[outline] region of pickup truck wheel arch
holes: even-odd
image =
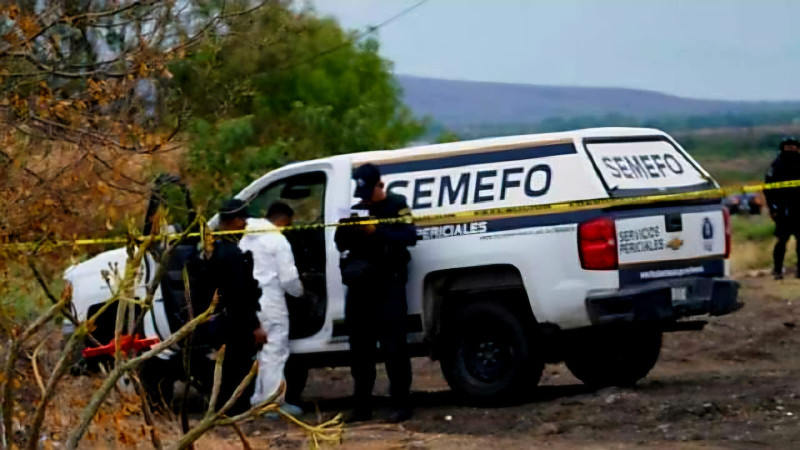
[[[470,303],[491,299],[494,302],[500,302],[518,317],[523,318],[522,326],[531,330],[537,322],[519,270],[512,265],[489,265],[487,266],[477,266],[432,272],[425,277],[423,299],[423,317],[426,341],[433,344],[433,358],[437,357],[437,344],[447,323],[459,309]]]

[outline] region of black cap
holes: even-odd
[[[375,187],[380,181],[381,174],[378,168],[372,164],[366,164],[357,168],[353,173],[353,178],[356,182],[355,196],[364,200],[369,200],[372,196]]]
[[[782,151],[786,145],[793,145],[799,147],[800,147],[800,141],[799,141],[794,137],[789,136],[791,137],[784,137],[781,142],[779,147]]]
[[[237,218],[248,218],[247,205],[244,201],[235,198],[225,201],[220,209],[220,219],[224,221],[231,220]]]

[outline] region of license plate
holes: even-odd
[[[672,293],[672,301],[675,302],[682,302],[687,300],[687,288],[685,287],[674,287],[671,289]]]

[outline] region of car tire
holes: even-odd
[[[544,366],[540,351],[534,347],[535,342],[527,332],[516,316],[507,308],[500,304],[482,302],[468,305],[459,309],[446,327],[441,357],[441,365],[444,376],[453,391],[476,403],[493,403],[504,402],[521,393],[532,390],[538,383]]]
[[[171,404],[174,396],[174,383],[178,380],[176,374],[182,373],[179,358],[173,358],[168,360],[162,359],[156,356],[143,362],[139,369],[139,377],[143,388],[151,404],[157,407],[163,406]]]
[[[572,374],[586,385],[597,388],[611,386],[630,386],[646,376],[658,360],[662,343],[662,331],[635,327],[620,327],[609,329],[593,329],[579,335],[572,342],[565,362]]]

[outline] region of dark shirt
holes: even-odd
[[[253,258],[250,252],[243,253],[235,241],[221,240],[215,242],[213,254],[210,259],[211,273],[220,299],[216,310],[224,313],[224,330],[226,339],[244,336],[252,336],[252,332],[261,326],[256,313],[260,310],[259,299],[262,293],[253,275]]]
[[[800,215],[800,188],[784,188],[786,189],[766,190],[764,193],[768,206],[771,212],[779,217]],[[782,151],[772,164],[765,179],[767,183],[787,181],[800,179],[800,152]]]
[[[336,245],[340,252],[349,251],[351,256],[364,260],[372,264],[383,273],[406,273],[410,256],[407,247],[415,245],[417,240],[416,228],[411,221],[411,212],[403,196],[389,193],[385,199],[377,203],[356,205],[354,209],[367,209],[371,218],[382,219],[402,218],[407,219],[401,222],[377,224],[375,233],[367,234],[361,226],[344,226],[338,228],[335,237]]]

